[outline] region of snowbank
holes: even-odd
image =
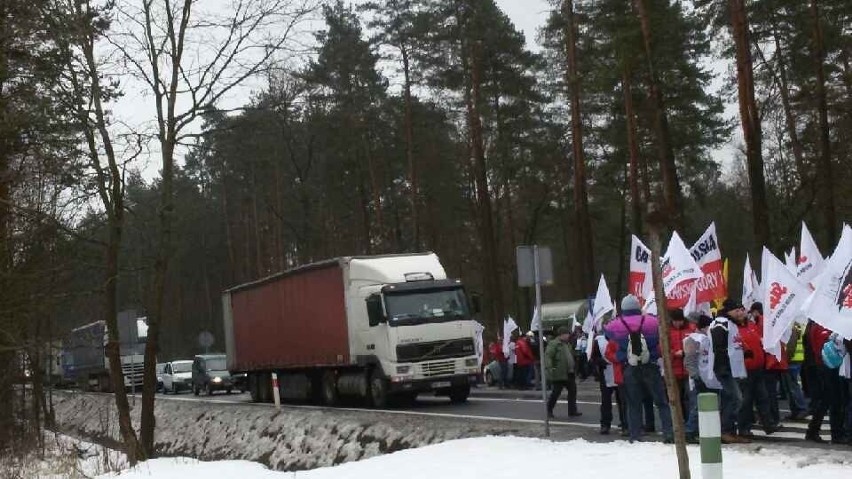
[[[517,479],[521,477],[550,477],[565,475],[573,477],[629,477],[634,479],[678,477],[673,447],[656,443],[629,444],[623,441],[608,443],[592,443],[582,440],[559,442],[517,437],[486,437],[450,441],[440,444],[402,451],[361,461],[295,473],[283,473],[271,471],[256,463],[240,461],[201,462],[189,459],[160,459],[149,461],[119,475],[119,479],[184,479],[188,477],[258,479],[282,479],[286,478],[315,479],[426,479],[464,477],[487,477],[491,479]],[[846,479],[852,471],[849,460],[826,451],[816,450],[793,453],[785,449],[752,451],[726,448],[724,452],[724,477],[755,479]],[[692,446],[689,451],[693,477],[700,478],[699,448]]]
[[[14,477],[48,479],[85,479],[109,472],[122,470],[127,467],[126,457],[123,453],[98,445],[83,441],[61,434],[45,431],[43,435],[43,449],[38,449],[23,457],[8,455],[0,458],[0,477]]]

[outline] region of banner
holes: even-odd
[[[678,234],[674,232],[661,263],[663,288],[667,299],[667,308],[681,308],[686,304],[691,289],[694,282],[703,276],[701,270]]]
[[[649,298],[646,295],[648,291],[653,291],[652,283],[651,252],[634,234],[631,241],[630,268],[628,278],[628,293],[638,297],[642,303]]]
[[[797,272],[795,247],[788,252],[785,252],[785,261],[784,263],[787,269],[795,275]]]
[[[808,310],[808,317],[825,327],[841,335],[846,339],[852,339],[852,228],[844,225],[842,236],[833,254],[825,263],[823,272],[818,278],[813,299]]]
[[[825,265],[825,261],[805,223],[802,221],[802,226],[799,255],[797,260],[796,271],[796,275],[800,282],[807,284],[813,284],[816,278],[822,271]]]
[[[696,242],[689,251],[691,255],[700,268],[703,275],[696,281],[697,293],[697,302],[701,303],[727,297],[727,288],[726,279],[723,271],[724,267],[716,231],[715,223],[711,222],[705,232]]]
[[[764,246],[762,261],[762,276],[765,291],[762,298],[764,313],[763,336],[764,349],[771,352],[778,350],[778,344],[786,335],[786,331],[791,328],[793,322],[809,294],[807,288],[800,283],[792,272]]]

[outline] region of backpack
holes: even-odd
[[[636,366],[642,364],[646,364],[650,362],[650,354],[646,339],[642,332],[645,316],[643,315],[640,322],[640,326],[637,331],[632,331],[622,317],[621,322],[623,323],[629,334],[628,341],[627,354],[628,364],[631,366]]]
[[[836,335],[832,334],[824,344],[821,351],[822,360],[825,366],[831,369],[836,369],[840,367],[843,361],[846,351],[841,350],[836,343]]]

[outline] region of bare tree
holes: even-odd
[[[193,135],[193,129],[204,112],[217,108],[218,104],[248,80],[269,68],[274,61],[304,51],[297,38],[298,28],[317,11],[319,0],[231,0],[213,5],[195,0],[122,0],[117,5],[122,31],[112,37],[111,44],[119,51],[137,79],[141,81],[152,98],[155,110],[154,129],[161,162],[159,221],[159,239],[154,269],[154,303],[148,316],[149,330],[146,344],[140,437],[143,449],[151,453],[154,441],[154,406],[156,383],[155,365],[164,310],[167,274],[171,251],[174,204],[173,179],[178,148]]]
[[[106,216],[107,238],[104,255],[103,304],[102,313],[108,336],[106,351],[109,362],[109,371],[117,409],[120,432],[127,456],[132,464],[147,457],[132,426],[120,354],[120,341],[117,317],[117,283],[119,271],[119,254],[124,225],[125,165],[137,157],[140,152],[139,148],[125,161],[120,161],[105,105],[115,93],[113,85],[103,83],[105,64],[97,57],[95,49],[106,25],[101,11],[87,0],[70,0],[56,5],[55,17],[71,27],[67,36],[61,35],[57,37],[65,52],[65,72],[67,100],[82,133],[89,166],[94,174],[94,185]]]

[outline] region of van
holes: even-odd
[[[223,354],[206,354],[195,356],[192,366],[192,387],[194,395],[199,395],[203,390],[207,395],[211,395],[216,391],[224,391],[229,395],[234,388],[231,376],[227,368],[226,361],[226,356]]]

